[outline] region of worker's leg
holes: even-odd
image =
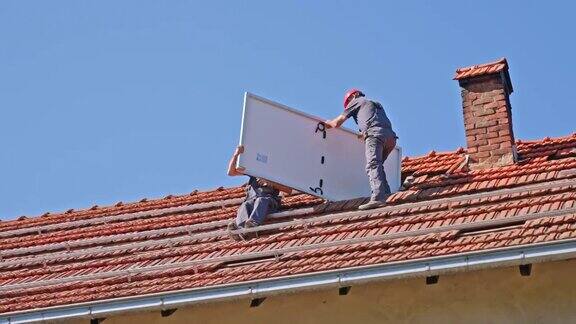
[[[385,176],[383,164],[384,162],[384,143],[380,139],[370,136],[365,139],[366,170],[369,179],[372,192],[371,201],[381,201],[390,191],[389,187],[387,187],[387,182]]]
[[[390,137],[383,140],[383,145],[382,166],[390,154],[394,149],[396,145],[396,138],[392,137]],[[382,182],[381,188],[382,188],[380,192],[381,192],[382,197],[377,200],[381,200],[385,199],[385,196],[389,195],[391,192],[389,185],[387,181],[386,173],[384,168],[382,168],[383,176],[381,180]]]
[[[264,221],[267,215],[276,211],[278,207],[276,202],[273,198],[267,197],[260,197],[255,200],[253,209],[249,219],[257,225],[261,225]]]
[[[244,224],[250,217],[254,208],[254,201],[255,200],[251,199],[243,202],[239,207],[237,211],[237,214],[235,222],[238,227],[240,227],[244,226]]]

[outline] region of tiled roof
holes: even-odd
[[[194,288],[363,266],[506,247],[576,238],[576,134],[564,137],[517,143],[519,158],[518,164],[494,169],[470,171],[465,167],[465,149],[444,153],[433,153],[417,158],[404,158],[403,177],[414,176],[413,185],[389,197],[389,206],[371,211],[355,211],[363,199],[325,204],[319,199],[302,193],[283,198],[281,211],[259,230],[259,238],[238,242],[229,239],[225,230],[244,194],[242,187],[213,190],[132,203],[119,203],[114,206],[87,209],[0,222],[0,313]],[[474,227],[490,220],[500,220],[498,228]]]
[[[471,77],[483,75],[496,73],[508,68],[508,64],[505,58],[502,58],[493,62],[461,68],[457,69],[455,75],[453,79],[455,80],[459,80]]]

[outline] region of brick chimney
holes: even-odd
[[[454,79],[459,82],[463,104],[463,112],[468,151],[470,158],[470,169],[483,169],[514,164],[517,156],[513,132],[511,108],[509,97],[513,90],[508,71],[508,64],[505,58],[494,62],[457,69]]]

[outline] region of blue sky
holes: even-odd
[[[243,91],[249,91],[322,117],[333,117],[340,113],[342,96],[347,88],[358,87],[385,105],[406,154],[413,156],[465,146],[459,87],[452,79],[455,68],[508,57],[514,90],[511,98],[516,139],[534,139],[567,135],[575,131],[576,112],[573,102],[576,48],[574,40],[576,6],[572,2],[506,1],[240,1],[39,1],[1,0],[0,13],[0,219],[115,203],[239,184],[245,179],[226,177],[227,160],[238,141]]]

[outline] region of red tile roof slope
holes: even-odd
[[[502,58],[496,61],[483,64],[466,67],[457,69],[455,75],[453,79],[456,80],[460,80],[466,78],[488,74],[497,73],[503,70],[508,69],[508,64],[506,58]]]
[[[0,222],[0,313],[61,305],[240,282],[406,260],[410,260],[504,247],[576,238],[576,215],[569,211],[576,207],[576,134],[565,137],[518,143],[519,160],[517,164],[496,169],[469,171],[462,167],[466,152],[462,149],[447,153],[432,153],[422,157],[403,159],[403,176],[414,176],[412,186],[391,196],[387,207],[363,212],[354,210],[363,199],[325,204],[320,199],[300,193],[283,199],[281,213],[262,228],[259,238],[241,242],[230,241],[225,230],[226,223],[234,218],[236,209],[244,194],[242,188],[225,188],[133,203],[119,203],[113,206],[87,209]],[[473,225],[486,220],[510,220],[509,226],[493,231],[458,230],[455,225]],[[518,220],[523,216],[565,210],[563,216],[546,215],[530,220]],[[267,254],[275,256],[254,264],[231,263],[260,257]],[[433,233],[421,231],[434,228]],[[121,271],[131,269],[130,274]]]

